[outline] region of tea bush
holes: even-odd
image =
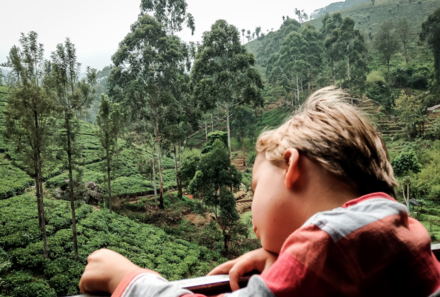
[[[0,200],[24,193],[24,190],[34,184],[34,180],[25,172],[18,168],[14,166],[8,162],[9,163],[0,163],[0,181],[1,179],[0,188]]]
[[[73,261],[73,250],[70,207],[68,201],[44,200],[48,240],[49,257],[44,259],[41,232],[38,226],[36,199],[33,194],[29,193],[0,201],[1,214],[0,221],[0,295],[37,297],[44,296],[60,296],[79,294],[78,282],[86,264],[87,255],[100,248],[107,248],[122,254],[139,266],[156,270],[165,277],[172,280],[204,275],[213,267],[226,260],[219,253],[197,245],[168,235],[160,229],[153,226],[136,222],[128,218],[114,213],[110,215],[107,210],[95,211],[92,206],[83,205],[76,210],[79,251],[79,262]]]

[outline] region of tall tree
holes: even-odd
[[[291,32],[284,40],[280,52],[275,54],[269,59],[268,66],[266,70],[266,75],[269,79],[270,82],[280,84],[292,94],[292,107],[295,108],[300,104],[300,95],[306,82],[306,71],[308,67],[306,59],[308,44],[300,33],[296,32]]]
[[[176,36],[167,34],[167,28],[148,14],[142,14],[131,27],[131,31],[120,44],[119,48],[112,58],[115,66],[112,70],[110,81],[110,87],[109,92],[117,102],[124,102],[133,121],[136,118],[139,110],[146,106],[150,109],[151,116],[154,122],[158,159],[160,191],[160,207],[164,209],[163,198],[163,187],[161,145],[161,135],[160,123],[163,116],[163,109],[175,100],[173,89],[174,84],[187,65],[187,46]]]
[[[439,40],[440,32],[440,8],[428,17],[428,18],[422,25],[422,30],[420,34],[420,39],[423,41],[427,41],[428,45],[433,53],[434,59],[435,77],[439,85],[440,83],[440,38]]]
[[[102,94],[101,97],[99,114],[97,116],[97,124],[99,128],[97,134],[100,142],[105,154],[105,170],[107,174],[108,200],[109,208],[109,212],[112,213],[111,179],[112,163],[112,158],[117,149],[116,144],[117,135],[119,127],[122,124],[121,119],[122,119],[120,107],[118,103],[112,103],[106,95]]]
[[[197,166],[197,170],[189,186],[191,193],[198,194],[203,197],[204,203],[208,206],[213,208],[216,220],[221,225],[224,241],[224,247],[227,255],[228,250],[228,244],[230,240],[231,228],[239,221],[239,216],[235,206],[235,199],[231,190],[239,185],[242,178],[241,174],[234,165],[231,165],[226,147],[220,139],[216,139],[212,142],[213,139],[219,135],[211,132],[212,137],[208,146],[210,148],[205,147],[204,151]]]
[[[176,82],[173,86],[175,100],[164,108],[164,118],[166,122],[164,125],[164,136],[170,143],[170,148],[174,154],[174,159],[176,175],[176,182],[178,190],[178,196],[183,197],[182,184],[178,175],[178,169],[181,165],[181,146],[192,131],[196,130],[198,125],[197,121],[201,116],[199,111],[196,107],[191,97],[189,85],[189,75],[185,73],[181,73],[181,74]],[[205,121],[205,129],[207,133],[207,122],[210,116],[206,114]]]
[[[145,107],[140,110],[142,111],[137,113],[136,121],[132,122],[131,129],[135,134],[135,140],[140,145],[135,145],[139,157],[145,156],[146,160],[142,161],[138,159],[137,161],[138,165],[143,171],[151,169],[152,176],[151,180],[152,180],[154,192],[155,202],[155,207],[158,207],[156,176],[155,148],[157,140],[154,134],[155,128],[154,122],[150,113],[151,111]],[[143,152],[148,150],[150,150],[151,159]],[[151,163],[151,167],[147,165]]]
[[[399,49],[400,44],[398,36],[395,34],[392,21],[388,19],[388,21],[383,22],[379,30],[376,34],[373,41],[374,47],[375,47],[380,58],[387,64],[388,72],[389,74],[390,68],[390,61],[392,57]]]
[[[358,88],[362,94],[367,72],[366,58],[367,50],[363,36],[359,30],[354,29],[355,23],[353,19],[346,17],[343,21],[339,32],[338,47],[342,56],[341,59],[344,63],[341,63],[342,77],[344,80],[344,87],[353,90],[353,88]]]
[[[90,107],[91,103],[94,98],[94,91],[92,87],[96,79],[96,70],[87,68],[87,79],[79,80],[80,65],[77,61],[76,50],[68,37],[64,44],[58,44],[55,52],[51,54],[52,62],[52,70],[50,78],[50,82],[55,94],[55,102],[57,114],[62,121],[62,128],[66,132],[61,134],[59,141],[61,146],[67,155],[69,179],[69,197],[71,202],[74,257],[76,262],[78,259],[78,249],[76,229],[75,204],[73,171],[77,168],[78,164],[76,159],[80,157],[79,150],[79,145],[76,143],[74,135],[78,133],[80,128],[79,123],[76,119],[76,115],[81,113]]]
[[[338,44],[338,40],[340,36],[340,28],[343,22],[341,14],[338,11],[331,16],[328,14],[325,15],[322,21],[323,27],[322,25],[321,31],[324,37],[324,43],[326,51],[327,58],[330,65],[331,72],[332,76],[333,85],[336,85],[336,63],[341,60],[342,56],[339,50]]]
[[[230,136],[230,110],[236,106],[247,104],[261,105],[262,101],[261,90],[263,86],[261,78],[255,66],[255,58],[253,54],[248,53],[245,47],[240,44],[239,33],[237,28],[223,20],[219,20],[214,23],[210,31],[203,33],[203,42],[197,53],[191,73],[191,77],[194,98],[200,103],[202,110],[212,110],[217,104],[221,104],[225,111],[228,136],[228,147],[230,153],[231,151]]]
[[[244,36],[245,32],[245,29],[242,29],[242,42],[244,45],[244,38],[245,34]]]
[[[373,7],[374,5],[376,0],[371,0]]]
[[[313,83],[321,71],[322,63],[322,56],[323,50],[320,41],[320,35],[311,25],[306,25],[301,32],[292,32],[284,38],[282,46],[279,52],[273,55],[269,60],[266,70],[266,74],[270,82],[281,84],[287,90],[292,93],[292,105],[294,108],[300,104],[301,95],[306,84],[310,91],[310,83]]]
[[[420,119],[421,114],[418,111],[422,108],[421,103],[421,99],[414,96],[410,96],[406,94],[404,90],[402,90],[400,95],[396,102],[396,110],[400,113],[399,118],[400,122],[404,125],[404,129],[407,134],[408,141],[411,141],[411,136],[415,136],[417,132],[415,128]]]
[[[322,36],[312,25],[306,24],[301,29],[300,33],[307,43],[307,52],[306,59],[308,67],[306,73],[308,88],[309,93],[314,86],[322,72],[323,68],[324,48],[322,42]]]
[[[255,124],[257,120],[255,115],[255,111],[249,108],[242,106],[238,106],[234,112],[234,119],[231,124],[232,131],[239,141],[241,140],[242,144],[243,156],[243,166],[246,166],[246,160],[245,139],[246,137],[250,137],[254,134]]]
[[[38,34],[32,31],[27,35],[21,34],[20,40],[21,48],[17,46],[12,47],[7,58],[7,62],[1,66],[11,68],[13,78],[4,111],[6,128],[5,135],[19,158],[35,180],[39,223],[42,232],[44,257],[48,258],[48,251],[43,198],[43,175],[42,171],[46,160],[50,157],[50,149],[52,130],[54,123],[53,119],[54,103],[52,94],[46,83],[46,76],[49,70],[48,63],[44,61],[44,50],[43,45],[38,43]]]
[[[408,64],[409,57],[408,56],[407,49],[409,41],[410,33],[410,29],[409,24],[406,18],[400,18],[398,22],[396,30],[396,33],[403,45],[405,56],[406,63]]]
[[[295,14],[298,18],[298,20],[301,24],[302,23],[308,20],[308,16],[306,12],[305,14],[304,8],[303,10],[298,10],[300,9],[295,8]]]
[[[164,27],[168,34],[173,35],[178,32],[182,31],[184,24],[191,30],[191,34],[193,35],[195,30],[195,25],[194,18],[191,14],[187,12],[187,4],[186,0],[141,0],[141,15],[149,14],[153,16]]]

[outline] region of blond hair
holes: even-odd
[[[350,105],[344,92],[334,87],[327,87],[317,91],[308,98],[300,109],[289,119],[277,129],[263,132],[258,138],[256,147],[258,153],[264,154],[267,159],[277,166],[281,167],[285,166],[284,153],[289,148],[296,148],[300,153],[317,162],[326,170],[358,190],[361,195],[376,192],[383,192],[394,195],[394,187],[398,186],[389,159],[385,144],[372,124],[364,114],[354,106]]]

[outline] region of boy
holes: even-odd
[[[320,90],[309,97],[300,111],[279,128],[261,134],[257,142],[257,156],[253,170],[252,186],[254,195],[252,211],[254,230],[264,247],[216,267],[210,274],[229,273],[234,296],[430,296],[440,289],[440,265],[431,253],[429,233],[417,220],[409,218],[405,207],[389,196],[397,185],[384,144],[372,125],[356,108],[345,102],[343,92],[330,86]],[[191,296],[191,292],[175,287],[153,271],[139,268],[121,255],[108,250],[101,250],[91,254],[80,284],[81,292],[107,291],[116,296]],[[237,280],[239,276],[255,269],[261,271],[262,275],[251,277],[247,288],[238,290]]]

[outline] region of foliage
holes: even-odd
[[[69,173],[68,192],[71,203],[72,215],[73,242],[75,254],[75,261],[78,257],[77,236],[76,231],[75,208],[75,200],[78,198],[76,194],[84,192],[85,186],[81,178],[83,171],[81,167],[78,167],[81,147],[76,141],[75,133],[78,133],[80,125],[75,116],[82,113],[90,106],[94,91],[92,87],[96,79],[96,70],[87,68],[87,79],[79,80],[80,65],[77,61],[75,45],[71,43],[69,38],[67,38],[64,45],[58,43],[56,51],[52,53],[51,73],[48,77],[50,87],[54,90],[55,108],[62,124],[63,129],[59,129],[58,143],[65,152],[67,156],[67,168]],[[75,179],[72,175],[76,171]]]
[[[208,140],[204,145],[201,152],[203,154],[211,151],[214,143],[217,139],[221,141],[226,147],[228,144],[228,135],[226,132],[220,131],[216,131],[208,134]]]
[[[366,90],[366,96],[374,101],[384,107],[387,112],[391,113],[393,110],[395,106],[395,100],[398,98],[399,94],[397,91],[383,84],[381,83],[383,82],[377,82],[379,83],[369,85]]]
[[[414,151],[410,150],[409,151],[405,151],[403,152],[397,157],[391,161],[391,165],[393,166],[394,173],[399,176],[402,176],[409,173],[410,171],[414,173],[416,173],[420,172],[422,167],[420,163],[419,164],[418,159]]]
[[[440,161],[439,146],[430,151],[429,154],[428,161],[424,165],[421,171],[417,176],[417,181],[416,185],[417,189],[419,195],[438,202],[440,201]],[[438,141],[435,142],[438,144]]]
[[[255,131],[255,125],[257,120],[255,115],[255,111],[249,108],[243,107],[237,107],[235,111],[234,118],[231,124],[232,131],[236,138],[242,142],[243,158],[243,165],[246,166],[246,160],[245,138],[248,137],[253,138]]]
[[[191,82],[194,97],[204,111],[213,110],[217,104],[221,106],[225,109],[228,134],[228,146],[229,152],[231,152],[230,139],[230,114],[235,105],[252,104],[257,106],[262,104],[261,89],[263,89],[262,81],[259,73],[254,66],[255,62],[255,58],[253,54],[248,53],[245,47],[241,45],[239,34],[237,28],[223,20],[218,20],[212,25],[211,30],[203,34],[203,43],[198,47],[193,66],[191,70]]]
[[[253,153],[248,154],[247,161],[248,166],[250,166],[254,164],[257,154],[255,152],[251,152]]]
[[[11,86],[7,104],[4,110],[6,126],[6,135],[14,149],[17,156],[27,170],[35,179],[38,200],[39,225],[43,232],[44,252],[44,257],[47,258],[47,245],[44,215],[42,176],[43,164],[52,157],[49,147],[53,133],[52,129],[54,122],[52,117],[54,113],[54,101],[51,93],[48,89],[46,78],[49,66],[43,59],[44,50],[43,45],[38,43],[38,33],[30,32],[27,36],[22,33],[20,40],[22,48],[15,46],[11,48],[6,65],[12,67],[15,79]]]
[[[424,116],[421,113],[421,99],[413,95],[409,96],[402,90],[400,95],[396,102],[396,108],[400,113],[399,120],[405,125],[405,129],[407,134],[408,140],[410,140],[412,135],[417,135],[416,124],[423,124],[425,120]]]
[[[186,24],[193,34],[195,30],[194,17],[189,13],[187,13],[187,4],[185,0],[142,0],[140,6],[142,14],[149,14],[154,15],[155,19],[163,25],[172,36],[174,33],[182,31],[182,25]]]
[[[117,140],[121,125],[122,127],[123,114],[118,103],[111,103],[105,95],[101,95],[101,99],[99,113],[97,117],[97,124],[99,128],[97,135],[101,143],[105,157],[106,165],[104,170],[107,174],[107,188],[109,211],[112,212],[111,182],[112,160],[113,154],[118,152],[117,145]]]
[[[239,218],[235,205],[235,199],[232,192],[227,187],[231,189],[240,185],[242,176],[235,166],[230,163],[229,155],[223,142],[219,139],[215,139],[213,144],[211,150],[202,155],[197,166],[197,170],[189,186],[189,191],[202,197],[204,202],[208,207],[212,207],[217,221],[221,225],[223,234],[225,251],[227,254],[230,239],[233,232],[233,227],[236,226],[236,222]],[[216,135],[210,135],[213,137]]]
[[[409,24],[406,18],[401,18],[398,22],[396,30],[396,33],[401,42],[402,43],[404,48],[405,54],[406,63],[408,63],[409,58],[408,56],[407,49],[409,41],[410,35],[410,29]]]
[[[400,43],[398,37],[393,30],[394,30],[392,21],[389,20],[382,23],[380,29],[377,33],[374,38],[374,46],[376,49],[378,54],[381,58],[383,62],[387,65],[389,74],[390,70],[390,62],[391,58],[399,49]]]
[[[436,140],[440,139],[440,117],[436,117],[434,121],[432,123],[432,132]]]
[[[179,177],[183,183],[187,185],[193,178],[197,170],[197,166],[199,161],[200,161],[200,155],[198,154],[194,154],[196,155],[193,155],[183,159],[182,165],[179,169],[178,173]]]
[[[374,70],[367,75],[366,82],[369,84],[373,84],[371,85],[378,84],[385,84],[385,79],[383,75],[380,71]]]
[[[438,85],[440,82],[440,42],[438,37],[440,34],[440,7],[435,12],[431,14],[428,18],[422,25],[422,30],[420,34],[420,38],[422,41],[426,40],[430,48],[433,53],[434,59],[434,66],[436,73],[436,78]]]
[[[144,12],[155,10],[154,14],[158,19],[146,13],[140,15],[138,19],[131,27],[131,31],[120,44],[118,50],[112,58],[115,66],[112,70],[109,81],[109,93],[116,102],[123,102],[126,112],[130,117],[131,123],[147,118],[154,128],[155,142],[157,144],[160,192],[160,207],[163,208],[163,191],[161,145],[164,132],[161,125],[164,121],[166,107],[178,105],[176,101],[182,86],[186,84],[185,79],[181,80],[185,75],[185,70],[189,70],[190,58],[188,46],[184,43],[173,32],[181,30],[181,26],[186,14],[186,1],[181,0],[175,1],[143,1],[140,6]],[[163,5],[167,6],[167,12],[163,10]],[[191,22],[191,17],[187,20]]]
[[[25,189],[35,184],[35,181],[26,174],[25,172],[14,166],[8,162],[0,162],[0,178],[1,182],[0,189],[0,200],[24,193]]]
[[[296,107],[300,104],[300,93],[302,90],[302,86],[308,84],[310,90],[310,84],[316,82],[317,77],[320,73],[322,68],[322,54],[323,48],[320,41],[321,35],[311,26],[306,26],[299,32],[292,31],[283,41],[281,48],[279,52],[270,57],[266,70],[266,75],[271,83],[278,83],[284,87],[288,92],[294,94],[292,105]]]
[[[186,241],[174,238],[158,228],[148,225],[137,223],[125,217],[103,211],[93,211],[92,206],[84,205],[77,209],[76,216],[78,224],[79,262],[72,261],[73,252],[70,208],[68,202],[62,201],[45,200],[48,237],[49,256],[47,260],[42,257],[43,245],[41,241],[41,232],[38,227],[38,220],[35,197],[30,193],[0,201],[0,207],[2,211],[0,218],[0,244],[8,255],[11,265],[6,271],[0,270],[0,277],[4,282],[0,289],[0,293],[9,296],[57,296],[74,295],[78,293],[78,283],[85,266],[87,256],[95,250],[106,247],[120,253],[127,257],[137,265],[157,271],[167,278],[172,280],[196,276],[204,275],[213,267],[226,260],[220,257],[219,253]]]

